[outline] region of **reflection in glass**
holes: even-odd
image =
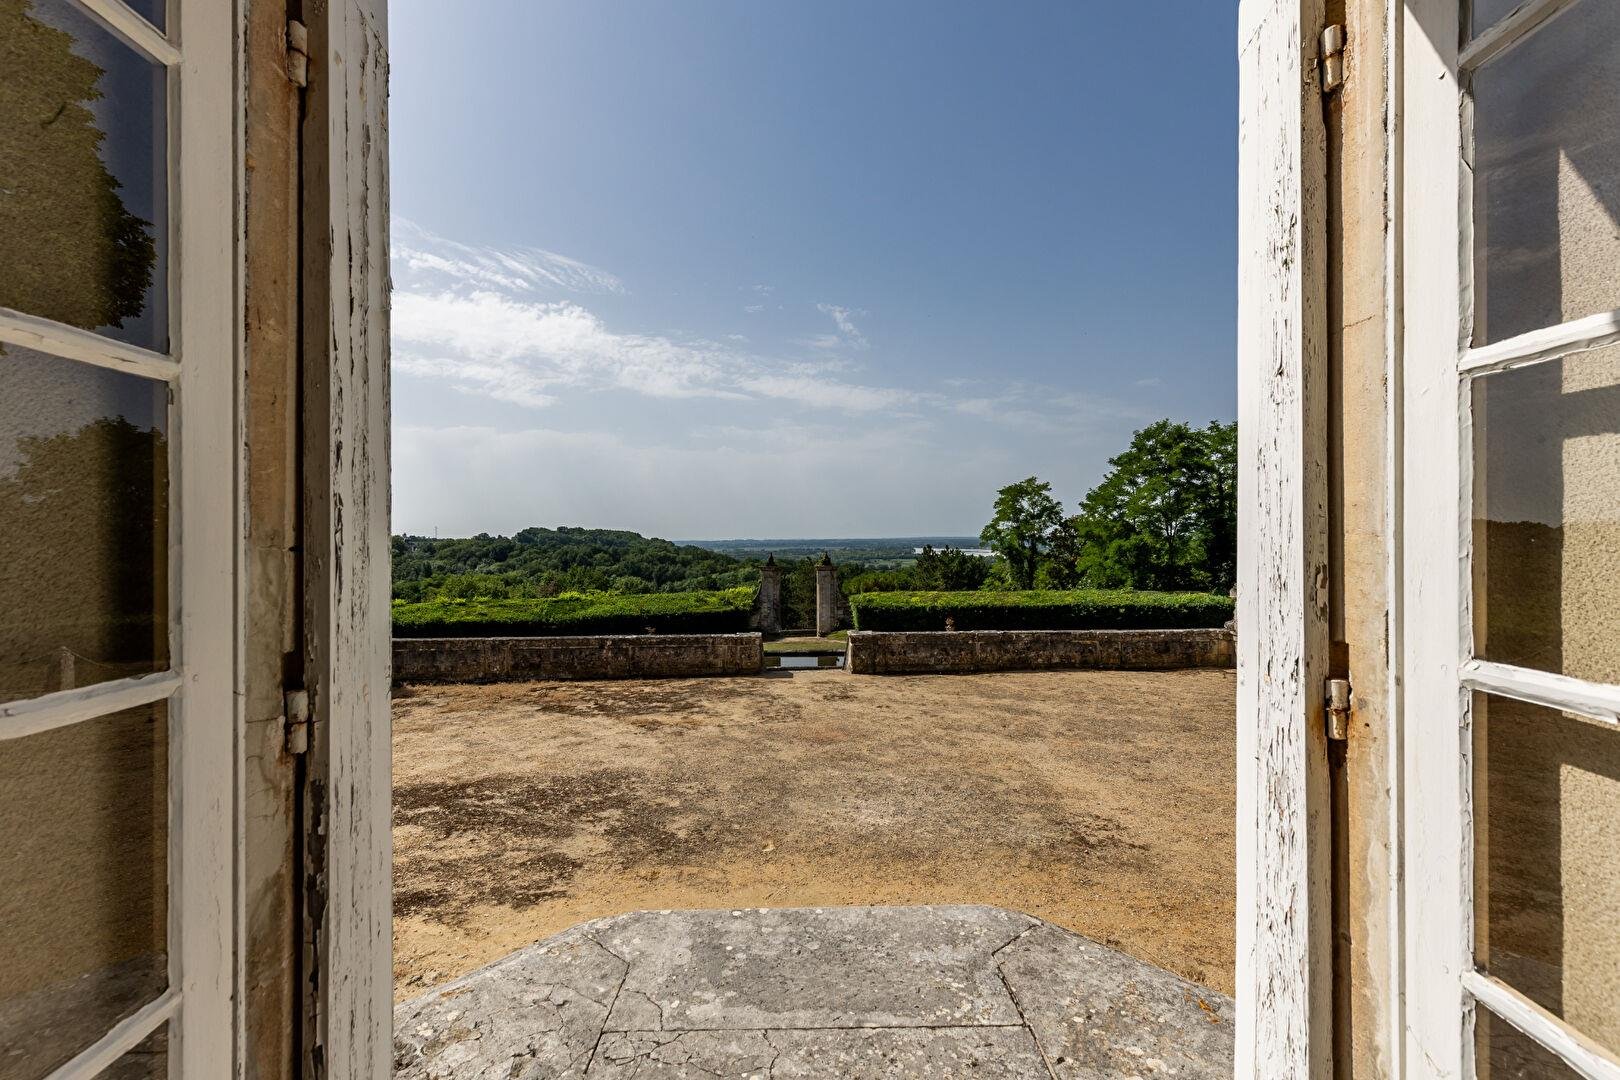
[[[162,30],[166,28],[166,14],[167,0],[124,0],[130,7],[158,29]]]
[[[168,666],[167,504],[168,498],[167,387],[162,383],[0,344],[0,518],[0,700],[9,700],[161,670]]]
[[[1522,1033],[1510,1023],[1495,1016],[1483,1007],[1477,1011],[1475,1044],[1478,1064],[1477,1075],[1481,1080],[1579,1080],[1579,1075],[1559,1058]]]
[[[0,751],[0,920],[0,1070],[7,1079],[41,1077],[101,1037],[114,1024],[161,994],[166,987],[168,707],[160,703],[9,741]]]
[[[165,69],[135,52],[67,0],[0,0],[0,204],[0,229],[5,255],[0,261],[0,305],[102,333],[123,341],[164,352],[168,346],[166,287],[167,230]]]
[[[1602,0],[1580,3],[1515,48],[1491,61],[1474,75],[1476,168],[1475,175],[1476,343],[1487,343],[1620,307],[1620,127],[1614,116],[1620,93],[1620,4]]]
[[[1476,37],[1490,28],[1521,5],[1525,0],[1474,0],[1470,6],[1472,11],[1470,24],[1471,28],[1470,37]]]
[[[1484,658],[1600,682],[1620,683],[1620,345],[1476,379],[1473,390],[1475,463],[1474,544],[1476,652]]]
[[[122,1057],[105,1071],[99,1074],[97,1080],[165,1080],[169,1077],[167,1024],[158,1029],[138,1046]]]
[[[1477,693],[1473,709],[1476,961],[1483,968],[1596,1041],[1620,1049],[1620,850],[1615,831],[1620,818],[1620,730],[1550,709]]]

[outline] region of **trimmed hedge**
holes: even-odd
[[[393,636],[405,638],[440,637],[501,637],[617,634],[670,633],[730,633],[748,631],[755,590],[745,587],[719,591],[625,595],[611,594],[585,594],[544,599],[460,600],[442,599],[417,603],[393,602]]]
[[[1201,593],[1170,593],[1128,590],[1078,590],[1048,591],[897,592],[860,594],[849,599],[856,629],[879,631],[942,631],[949,616],[958,630],[1181,629],[1222,627],[1232,616],[1234,602],[1226,597]]]

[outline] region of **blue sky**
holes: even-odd
[[[446,535],[568,524],[623,528],[672,538],[973,534],[985,523],[997,486],[1037,473],[1073,508],[1134,430],[1157,418],[1230,419],[1235,412],[1236,3],[944,2],[913,0],[464,0],[453,12],[426,0],[390,4],[394,242],[394,530]]]

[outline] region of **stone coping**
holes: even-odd
[[[1167,630],[910,631],[850,631],[847,667],[854,674],[945,674],[1024,670],[1169,670],[1195,668],[1232,668],[1235,664],[1235,635],[1226,629],[1179,629]]]
[[[754,632],[722,634],[591,635],[547,637],[394,638],[392,649],[395,682],[469,682],[703,677],[753,674],[763,670],[762,634]]]

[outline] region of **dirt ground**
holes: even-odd
[[[1231,672],[1076,672],[879,678],[813,670],[733,679],[401,687],[394,702],[395,987],[402,999],[583,920],[639,909],[984,902],[1039,916],[1229,993],[1233,985],[1235,681]]]

